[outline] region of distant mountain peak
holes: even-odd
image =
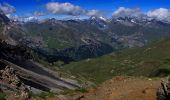
[[[100,17],[94,16],[93,16],[88,19],[93,20],[103,21],[107,21],[107,19],[101,16]]]

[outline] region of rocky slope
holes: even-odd
[[[0,13],[1,26],[2,32],[1,30],[0,37],[0,88],[1,92],[8,93],[14,92],[15,93],[20,92],[21,96],[27,94],[29,91],[34,93],[43,92],[41,91],[50,92],[59,92],[70,89],[70,90],[74,90],[80,87],[79,83],[75,80],[64,78],[63,79],[62,75],[47,68],[46,68],[42,65],[36,62],[32,59],[32,50],[18,41],[16,37],[10,36],[12,35],[8,32],[16,26],[12,26],[16,23],[11,22],[3,13],[1,15]],[[26,94],[21,94],[24,93]]]
[[[79,87],[78,83],[76,81],[70,80],[65,79],[56,74],[53,73],[56,73],[50,70],[51,69],[46,69],[41,65],[33,61],[29,60],[29,53],[26,48],[25,48],[21,46],[14,46],[4,43],[6,42],[1,42],[0,45],[0,51],[1,57],[0,55],[1,61],[1,66],[4,65],[9,66],[14,69],[15,72],[24,83],[25,81],[25,84],[36,89],[39,89],[43,91],[61,91],[65,89],[74,89]]]

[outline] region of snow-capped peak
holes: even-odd
[[[102,20],[105,21],[107,21],[107,19],[101,16],[102,17],[98,17]]]

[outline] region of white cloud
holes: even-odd
[[[113,17],[136,17],[140,18],[138,17],[142,18],[155,19],[163,21],[167,21],[170,22],[170,9],[162,8],[151,10],[147,12],[146,13],[142,12],[140,8],[130,9],[132,8],[119,7],[121,8],[119,8],[113,12]]]
[[[37,16],[35,17],[41,16],[45,16],[47,14],[45,12],[35,11],[33,14],[33,16]]]
[[[37,20],[37,17],[31,16],[27,17],[26,17],[22,20],[26,21]]]
[[[134,8],[134,9],[122,7],[118,8],[115,12],[114,10],[113,15],[115,17],[141,17],[145,14],[138,8]]]
[[[75,15],[80,15],[85,12],[84,11],[83,9],[82,9],[78,6],[76,6],[70,3],[61,3],[55,2],[51,2],[46,5],[47,10],[53,13],[54,14],[61,14],[74,15],[77,16]]]
[[[148,11],[147,14],[149,17],[155,18],[159,20],[170,21],[170,10],[165,8],[158,8],[160,9],[151,10],[153,11]]]
[[[0,10],[1,10],[6,14],[11,14],[16,12],[16,11],[15,7],[7,3],[2,3],[4,4],[0,4]]]
[[[100,11],[96,10],[91,10],[87,11],[86,15],[89,16],[102,16],[102,13]]]
[[[21,21],[25,22],[34,20],[38,20],[38,17],[34,16],[24,16],[12,15],[14,16],[10,16],[9,18],[14,21]]]
[[[61,3],[55,2],[51,2],[46,4],[46,9],[50,12],[54,14],[62,14],[67,15],[78,16],[82,15],[89,16],[97,16],[101,15],[100,11],[96,10],[86,10],[82,8],[79,6],[77,6],[67,2],[68,3]]]

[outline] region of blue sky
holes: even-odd
[[[68,2],[76,6],[78,6],[82,8],[83,9],[88,10],[92,10],[92,9],[101,11],[103,14],[107,16],[111,16],[114,11],[120,7],[131,8],[140,8],[143,12],[147,12],[147,11],[156,9],[161,8],[163,8],[170,9],[170,0],[0,0],[0,3],[7,3],[15,7],[16,11],[14,14],[20,16],[28,16],[32,14],[32,13],[36,11],[45,12],[47,11],[46,6],[49,2],[54,2],[63,3]],[[51,14],[49,14],[45,16],[55,17],[61,15],[56,13],[54,14],[55,13]]]

